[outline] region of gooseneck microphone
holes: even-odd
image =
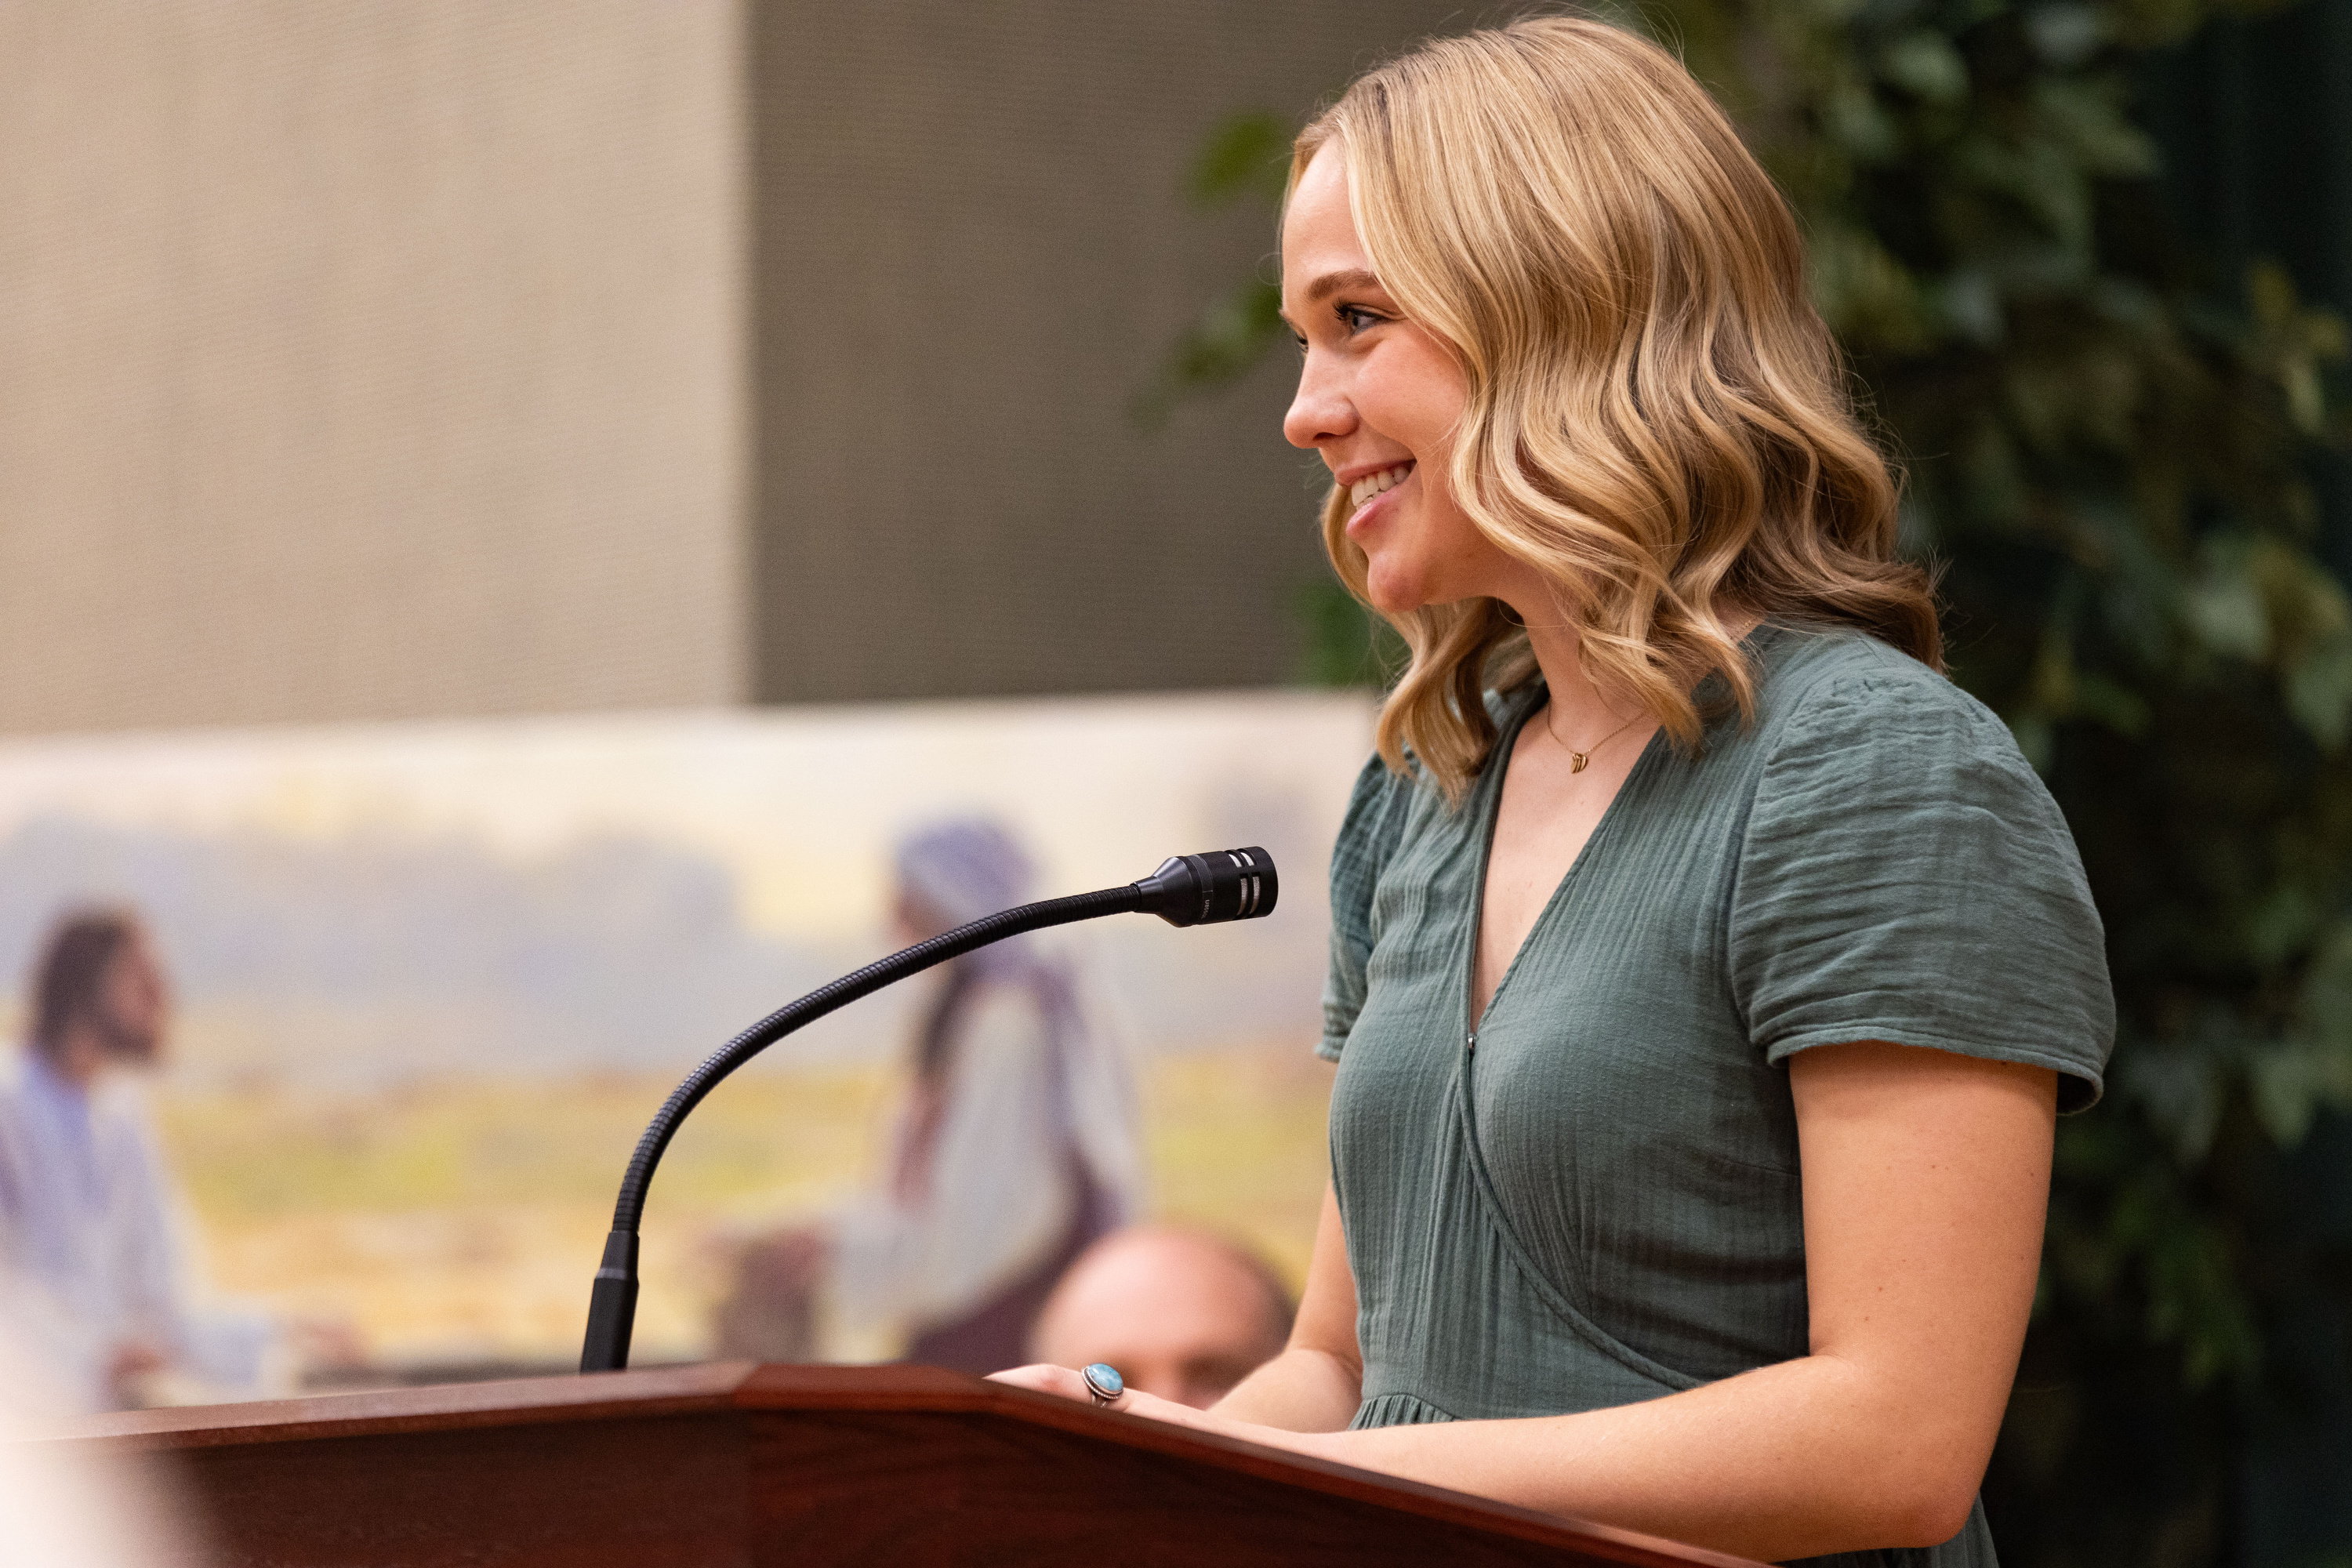
[[[621,1184],[611,1232],[593,1283],[581,1365],[583,1373],[625,1368],[637,1297],[638,1226],[652,1174],[681,1121],[719,1081],[775,1041],[850,1003],[908,976],[1013,935],[1118,913],[1150,912],[1179,927],[1255,919],[1273,912],[1278,888],[1276,868],[1264,847],[1252,847],[1171,857],[1150,876],[1127,886],[1027,904],[983,918],[896,952],[803,996],[752,1026],[706,1059],[672,1092],[642,1135]]]

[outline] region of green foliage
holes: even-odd
[[[1150,384],[1136,399],[1131,412],[1147,429],[1159,426],[1174,403],[1202,390],[1225,385],[1251,371],[1284,335],[1277,283],[1254,275],[1210,305],[1180,337]],[[1223,208],[1246,199],[1273,211],[1286,188],[1293,129],[1272,114],[1252,113],[1234,117],[1215,131],[1196,159],[1188,191],[1194,204],[1206,209]]]
[[[1255,197],[1266,203],[1278,203],[1285,192],[1294,129],[1276,115],[1260,112],[1239,115],[1218,127],[1198,155],[1192,176],[1191,195],[1195,204],[1211,208],[1226,205],[1241,197]]]
[[[1271,278],[1254,276],[1244,279],[1202,311],[1171,347],[1150,385],[1134,400],[1133,414],[1146,428],[1160,426],[1176,401],[1228,384],[1253,370],[1288,332],[1280,317],[1280,286]],[[1293,601],[1305,637],[1299,676],[1311,686],[1380,687],[1402,670],[1407,653],[1398,634],[1328,576],[1299,585]],[[1269,113],[1244,113],[1224,122],[1213,132],[1196,157],[1187,189],[1193,203],[1208,210],[1244,202],[1265,209],[1270,224],[1286,191],[1294,127]]]
[[[1297,617],[1306,634],[1301,676],[1308,684],[1328,687],[1382,688],[1402,672],[1410,657],[1402,638],[1385,621],[1371,614],[1334,577],[1324,577],[1299,586],[1295,600]]]
[[[1729,106],[1807,227],[1814,298],[1847,348],[1874,417],[1907,468],[1906,549],[1942,568],[1954,676],[2003,715],[2069,815],[2104,915],[2122,1024],[2106,1102],[2062,1124],[2045,1265],[2028,1353],[1987,1494],[2006,1561],[2029,1564],[2218,1562],[2234,1552],[2232,1503],[2250,1457],[2296,1420],[2314,1367],[2352,1355],[2352,601],[2321,558],[2310,458],[2348,431],[2332,392],[2347,346],[2342,322],[2302,305],[2277,268],[2217,279],[2164,216],[2155,146],[2130,116],[2138,57],[2186,38],[2220,11],[2202,0],[2105,0],[2027,5],[1988,0],[1662,0],[1643,17]],[[1324,673],[1362,679],[1365,630],[1325,602],[1313,612]],[[1234,328],[1209,381],[1231,376],[1268,341]]]
[[[2132,52],[2181,37],[2206,7],[1706,4],[1674,10],[1695,69],[1724,89],[1807,222],[1817,296],[1910,469],[1910,548],[1943,563],[1957,677],[2005,716],[2069,813],[2105,916],[2123,1021],[2107,1107],[2063,1127],[2040,1314],[1992,1495],[2029,1532],[2008,1531],[2011,1559],[2121,1562],[2227,1550],[2223,1508],[2241,1448],[2299,1380],[2272,1350],[2273,1328],[2314,1292],[2342,1298],[2341,1257],[2291,1242],[2284,1211],[2297,1148],[2324,1108],[2352,1105],[2352,609],[2314,549],[2319,516],[2305,468],[2313,443],[2335,437],[2324,373],[2345,352],[2342,324],[2301,307],[2281,271],[2260,267],[2224,294],[2161,218],[2153,147],[2127,116]]]

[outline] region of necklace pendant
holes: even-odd
[[[1585,770],[1590,762],[1590,753],[1572,751],[1570,753],[1571,761],[1571,773],[1579,773]]]

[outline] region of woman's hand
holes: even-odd
[[[1239,1424],[1211,1418],[1206,1413],[1131,1387],[1100,1407],[1198,1429],[1223,1431]],[[1095,1402],[1080,1371],[1048,1363],[1038,1363],[991,1373],[989,1380],[1026,1388],[1084,1404]]]
[[[1197,1409],[1139,1390],[1129,1389],[1099,1407],[1318,1458],[1337,1458],[1328,1451],[1328,1435],[1298,1433],[1238,1421]],[[1051,1394],[1082,1404],[1093,1404],[1093,1396],[1080,1371],[1041,1363],[992,1373],[989,1380]]]

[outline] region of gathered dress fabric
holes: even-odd
[[[1370,763],[1360,779],[1334,854],[1332,952],[1320,1054],[1339,1062],[1329,1124],[1334,1178],[1357,1291],[1365,1379],[1355,1426],[1560,1415],[1640,1402],[1809,1353],[1799,1139],[1786,1059],[1811,1047],[1875,1039],[2055,1068],[2062,1111],[2096,1100],[2116,1025],[2101,926],[2063,816],[1997,716],[1924,665],[1860,633],[1766,623],[1743,644],[1758,679],[1755,717],[1745,725],[1714,677],[1696,694],[1710,717],[1703,744],[1685,751],[1654,735],[1477,1017],[1470,1014],[1477,914],[1503,778],[1517,730],[1545,701],[1539,682],[1495,700],[1502,737],[1458,806],[1424,780]],[[1811,1559],[1839,1568],[1988,1568],[1995,1554],[1980,1503],[1950,1542]]]

